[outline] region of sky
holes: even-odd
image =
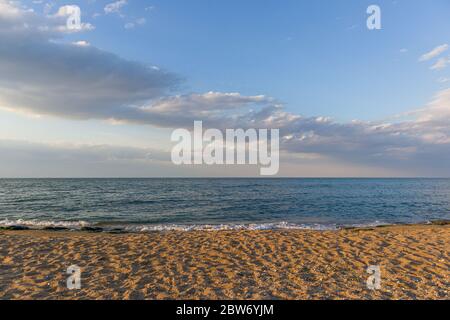
[[[276,128],[280,130],[280,177],[450,177],[450,3],[446,0],[405,0],[291,1],[147,0],[14,1],[0,0],[0,177],[104,177],[257,176],[260,170],[254,166],[174,166],[170,160],[172,130],[179,128],[192,128],[195,120],[201,120],[210,128]],[[65,8],[75,5],[81,9],[81,30],[67,29]],[[368,6],[377,4],[381,11],[381,30],[368,30],[366,23]]]

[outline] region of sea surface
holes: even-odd
[[[237,179],[210,179],[0,179],[0,226],[26,226],[32,228],[65,227],[73,230],[87,227],[131,231],[219,229],[333,229],[349,226],[370,226],[392,224],[427,223],[436,220],[450,220],[450,179]]]

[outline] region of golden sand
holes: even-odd
[[[307,231],[297,230],[275,231],[245,231],[157,232],[145,234],[122,234],[28,231],[0,231],[0,299],[450,299],[450,293],[450,226],[427,225],[423,226],[401,226],[370,229],[356,229],[336,231]],[[81,269],[81,290],[71,290],[66,288],[67,268],[71,265],[78,265]],[[369,290],[365,284],[369,275],[365,272],[369,265],[379,265],[381,270],[381,290]]]

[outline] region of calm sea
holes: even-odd
[[[291,228],[333,229],[345,226],[353,226],[427,222],[435,220],[450,220],[450,179],[0,179],[0,225],[24,225],[36,228],[62,226],[75,229],[85,226],[100,226],[104,228],[121,228],[131,231],[142,231],[172,229],[189,230],[195,229],[242,228],[256,229]]]

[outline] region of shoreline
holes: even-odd
[[[46,222],[34,221],[25,221],[22,223],[0,224],[0,231],[37,231],[62,232],[110,233],[113,234],[121,233],[126,234],[143,234],[151,232],[166,232],[177,231],[184,232],[205,231],[209,232],[220,231],[280,231],[290,230],[332,231],[394,227],[427,226],[439,225],[440,226],[450,225],[450,220],[435,220],[419,223],[387,223],[377,222],[362,224],[344,225],[306,224],[296,224],[284,222],[275,223],[235,224],[139,224],[127,223],[129,224],[118,223],[115,225],[109,225],[105,223],[69,222],[57,222],[46,225]],[[81,224],[74,227],[70,227],[66,225]],[[8,221],[7,219],[2,222]]]
[[[12,231],[0,230],[0,299],[210,299],[214,300],[231,299],[430,299],[446,300],[450,298],[449,284],[450,280],[450,225],[410,225],[347,229],[332,231],[298,230],[229,230],[205,232],[197,231],[186,232],[174,231],[139,233],[94,233],[75,231],[62,231],[58,232],[38,230]],[[77,265],[82,269],[82,290],[68,290],[66,286],[67,275],[65,270],[72,265]],[[381,269],[381,290],[369,290],[365,284],[369,275],[366,271],[370,265],[379,265]]]

